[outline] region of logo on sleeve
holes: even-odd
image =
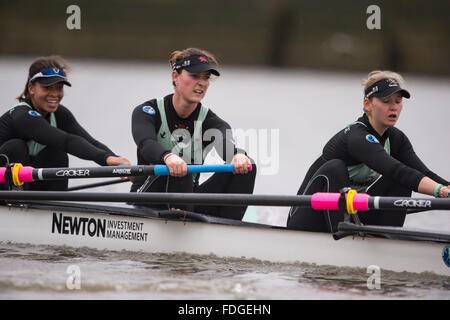
[[[379,143],[379,142],[375,136],[371,134],[367,134],[369,135],[366,135],[366,140],[372,143]]]
[[[442,253],[442,257],[444,262],[446,266],[450,268],[450,246],[445,246],[443,249]]]
[[[155,109],[151,106],[145,105],[147,106],[143,106],[142,109],[142,111],[151,115],[154,115],[155,113]]]
[[[350,130],[350,126],[349,124],[346,128],[345,126],[344,133],[345,134],[347,134]]]
[[[41,117],[41,114],[34,110],[30,110],[28,113],[32,116],[37,117]]]

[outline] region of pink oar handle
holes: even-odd
[[[311,196],[311,205],[313,209],[318,210],[339,210],[339,206],[338,204],[340,196],[340,194],[338,193],[316,193]]]
[[[32,175],[34,168],[29,166],[25,166],[27,167],[23,167],[19,168],[18,173],[18,175],[19,181],[24,182],[33,182],[34,180]],[[6,169],[5,167],[1,167],[0,170],[0,183],[4,183],[6,182],[5,179]]]
[[[34,181],[33,176],[33,172],[34,168],[30,166],[25,166],[27,167],[22,167],[19,169],[18,176],[20,181],[23,182],[32,182]]]
[[[0,183],[5,183],[5,177],[6,169],[5,167],[1,167],[0,170]]]
[[[318,210],[339,210],[339,203],[340,193],[316,193],[311,196],[311,205],[313,209]],[[355,194],[353,200],[353,209],[360,211],[368,211],[369,209],[368,203],[369,195],[367,194]]]
[[[368,211],[369,209],[369,199],[370,195],[368,194],[363,193],[359,194],[355,194],[353,200],[353,208],[358,211]]]

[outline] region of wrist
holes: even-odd
[[[435,187],[434,192],[434,197],[440,197],[440,193],[441,189],[445,187],[444,185],[440,184],[439,184]]]
[[[175,155],[173,153],[170,153],[166,154],[163,158],[164,162],[166,162],[166,161],[169,157]]]
[[[245,150],[235,147],[234,150],[234,155],[238,154],[242,154],[247,156],[247,154]]]
[[[108,158],[112,157],[116,157],[116,155],[112,153],[108,152],[105,153],[107,154],[104,154],[103,158],[105,163],[107,163]]]
[[[106,165],[109,166],[110,165],[110,161],[112,156],[111,155],[107,155],[109,156],[106,156],[104,160]]]

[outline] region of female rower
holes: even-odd
[[[204,106],[201,102],[207,92],[210,82],[211,75],[220,76],[219,72],[215,69],[217,65],[217,60],[211,53],[195,48],[189,48],[182,51],[174,51],[169,58],[174,93],[161,98],[153,99],[145,102],[135,108],[132,117],[132,133],[137,146],[137,152],[138,164],[166,164],[171,172],[169,177],[136,177],[132,186],[131,192],[241,193],[253,193],[256,174],[256,167],[249,171],[252,163],[244,151],[236,148],[231,137],[229,124],[216,115],[212,110]],[[227,163],[233,163],[236,170],[232,173],[216,173],[203,183],[199,184],[198,176],[187,175],[187,164],[202,164],[207,153],[213,146],[217,152]],[[220,217],[235,219],[241,219],[245,213],[246,207],[205,206],[177,206],[183,209]]]
[[[363,106],[364,114],[354,122],[347,126],[330,139],[323,149],[322,155],[316,160],[307,173],[298,193],[308,195],[318,192],[338,192],[345,187],[350,187],[358,192],[364,192],[374,196],[395,196],[410,197],[413,191],[437,197],[449,197],[450,190],[449,181],[442,178],[428,169],[415,153],[407,136],[400,130],[394,127],[399,118],[403,105],[403,98],[410,98],[409,92],[403,88],[403,79],[399,74],[388,71],[372,71],[363,82],[364,92]],[[302,230],[335,233],[339,222],[344,221],[344,212],[319,212],[309,209],[294,207],[290,210],[287,222],[287,228]],[[360,223],[372,225],[402,226],[405,220],[406,210],[392,211],[373,211],[358,215]]]
[[[38,168],[61,167],[68,167],[68,153],[83,159],[94,161],[100,165],[131,165],[128,160],[118,156],[106,146],[93,138],[77,121],[72,113],[64,106],[60,104],[64,96],[64,85],[71,86],[66,75],[69,68],[68,64],[59,56],[40,57],[31,64],[23,93],[18,97],[19,103],[1,116],[0,121],[0,161],[4,167],[5,163],[20,163],[25,166],[32,166]],[[37,190],[67,190],[68,180],[58,180],[56,181],[41,181],[26,185],[24,189]]]

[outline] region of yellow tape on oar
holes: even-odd
[[[19,172],[19,170],[22,166],[23,165],[19,163],[15,163],[12,172],[12,176],[13,182],[15,186],[20,186],[24,184],[25,183],[21,182],[18,176]]]
[[[357,194],[357,191],[352,189],[348,191],[347,196],[346,202],[347,212],[350,214],[356,214],[357,212],[357,210],[354,210],[353,203],[353,199],[355,194]]]

